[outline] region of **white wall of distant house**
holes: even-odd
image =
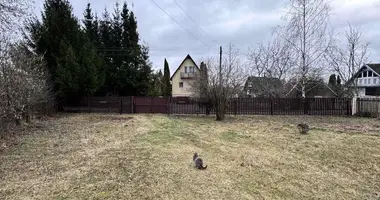
[[[361,73],[357,79],[357,86],[360,87],[379,87],[380,85],[380,77],[372,71],[368,71],[366,70]]]

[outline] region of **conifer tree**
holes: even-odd
[[[337,84],[337,81],[336,76],[337,75],[334,74],[330,75],[329,80],[329,85],[334,86],[334,88]]]
[[[172,93],[171,89],[172,90],[170,82],[170,72],[169,65],[166,59],[164,61],[164,69],[163,86],[163,95],[166,96],[171,96],[171,91]]]
[[[84,34],[81,30],[78,20],[74,17],[72,7],[67,0],[45,0],[44,5],[44,9],[42,13],[42,22],[36,19],[28,25],[27,30],[29,30],[30,37],[32,41],[30,42],[38,54],[43,55],[48,67],[52,83],[54,84],[54,90],[57,95],[57,98],[59,107],[69,99],[74,101],[80,98],[84,95],[83,91],[90,91],[90,93],[99,87],[97,74],[83,74],[80,70],[93,71],[97,71],[97,66],[92,64],[86,63],[89,59],[83,59],[86,52],[82,51],[88,40],[83,39]],[[87,86],[81,84],[81,80],[87,82],[94,79],[94,84],[86,85],[92,88],[83,88]]]

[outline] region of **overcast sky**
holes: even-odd
[[[164,58],[167,58],[172,74],[188,53],[198,64],[202,58],[212,55],[218,56],[219,46],[226,48],[230,41],[239,48],[242,54],[247,53],[248,48],[264,41],[268,38],[273,27],[282,23],[281,17],[283,14],[282,10],[287,0],[281,0],[176,0],[188,15],[193,19],[195,23],[178,7],[174,0],[154,0],[159,6],[180,24],[175,22],[150,0],[127,0],[130,9],[134,10],[137,20],[140,39],[148,44],[150,48],[150,56],[154,69],[163,69]],[[370,62],[380,62],[380,0],[331,0],[332,11],[331,24],[338,31],[344,31],[348,22],[359,27],[363,33],[363,39],[371,43]],[[106,6],[111,13],[117,0],[70,0],[73,6],[75,14],[79,19],[83,19],[83,12],[88,2],[92,3],[92,8],[100,15]],[[43,0],[37,0],[36,11],[39,16],[43,4]],[[120,4],[125,1],[119,0]],[[191,33],[190,35],[185,29]]]

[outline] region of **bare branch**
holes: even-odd
[[[338,43],[339,39],[336,39],[337,44],[329,48],[326,57],[333,69],[334,72],[338,74],[343,82],[346,83],[352,79],[357,71],[363,66],[367,63],[369,56],[369,42],[362,42],[362,33],[357,27],[353,27],[349,22],[348,30],[345,31],[345,41],[342,43]],[[354,80],[351,82],[353,91],[350,95],[358,95],[357,82],[358,81]]]
[[[311,79],[323,69],[325,54],[332,44],[331,35],[328,34],[328,26],[327,26],[330,14],[330,7],[326,0],[291,0],[286,14],[284,18],[287,22],[287,26],[276,29],[278,34],[288,45],[288,50],[294,52],[291,54],[292,64],[296,66],[296,67],[293,71],[295,75],[292,80],[296,80],[293,88],[299,89],[302,93],[302,97],[306,97],[306,93],[307,91],[306,86]]]
[[[225,113],[225,108],[231,100],[233,98],[241,92],[243,84],[244,84],[248,74],[245,65],[241,61],[239,51],[234,45],[230,44],[226,54],[223,55],[221,69],[220,71],[219,59],[211,57],[204,61],[201,65],[201,72],[198,76],[196,81],[192,85],[192,90],[196,99],[206,99],[205,102],[211,102],[213,109],[215,109],[217,114],[217,120],[223,120]],[[207,77],[202,76],[203,72],[202,73],[203,66],[207,66]]]

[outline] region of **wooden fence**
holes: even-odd
[[[226,107],[227,115],[335,115],[340,116],[352,114],[352,100],[345,98],[308,98],[304,99],[298,98],[236,98],[231,100]],[[66,106],[64,111],[73,112],[99,112],[122,113],[152,113],[175,114],[215,114],[215,110],[207,108],[203,105],[191,100],[190,98],[182,97],[173,98],[169,97],[161,98],[163,97],[86,97],[76,106]]]
[[[352,100],[345,98],[308,98],[304,99],[300,98],[237,98],[230,101],[226,107],[226,113],[230,115],[331,115],[331,116],[335,115],[339,116],[352,114]],[[206,114],[206,107],[190,100],[182,99],[180,102],[172,99],[169,106],[169,114]],[[215,114],[215,111],[211,109],[210,114]]]
[[[359,115],[371,117],[376,117],[380,116],[380,98],[371,98],[365,97],[367,98],[357,98],[356,101],[356,114]]]
[[[167,102],[168,98],[152,97],[137,97],[131,96],[129,97],[86,97],[81,100],[77,105],[73,106],[64,106],[64,110],[68,112],[85,112],[108,113],[162,113],[167,114]]]

